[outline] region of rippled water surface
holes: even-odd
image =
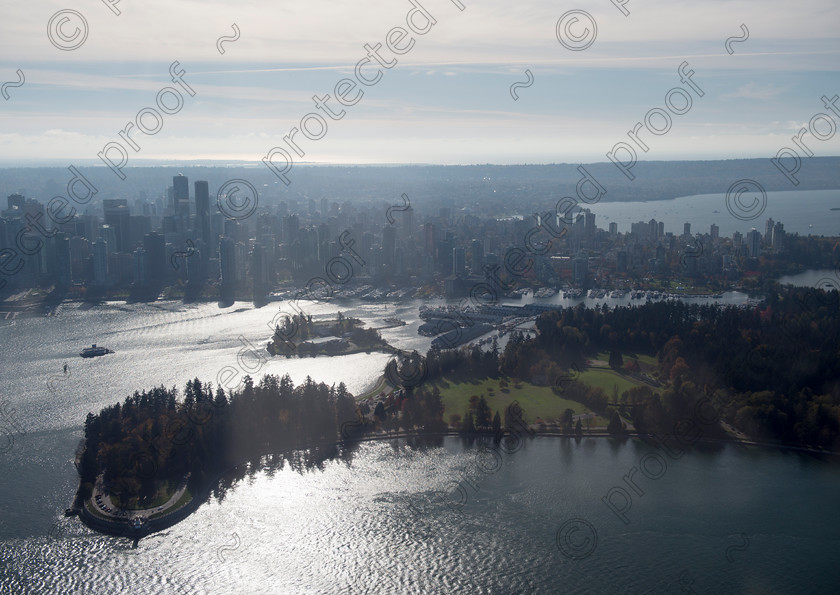
[[[180,524],[141,541],[135,550],[126,539],[102,536],[63,516],[77,485],[72,459],[85,416],[141,388],[159,384],[180,386],[192,376],[212,380],[223,366],[257,366],[258,357],[245,355],[239,364],[240,336],[262,349],[276,305],[258,309],[242,303],[221,312],[215,304],[184,306],[179,304],[129,305],[115,303],[95,310],[66,305],[54,318],[25,319],[1,326],[0,396],[21,429],[0,458],[0,593],[39,592],[127,593],[553,593],[580,592],[677,593],[689,588],[698,593],[834,593],[840,577],[836,553],[840,544],[840,516],[835,512],[840,483],[837,464],[798,454],[728,446],[694,451],[675,459],[661,451],[666,467],[655,472],[656,480],[635,472],[636,494],[623,479],[656,447],[632,441],[620,444],[604,439],[535,438],[512,453],[495,453],[453,437],[422,446],[393,441],[361,444],[348,460],[329,460],[319,469],[299,472],[293,463],[251,468],[218,500],[213,498]],[[297,382],[310,373],[315,380],[344,381],[357,393],[377,378],[386,356],[361,354],[330,360],[273,358],[258,372],[289,372]],[[385,332],[398,347],[426,349],[413,324]],[[616,486],[632,496],[625,523],[601,501]],[[93,341],[114,349],[116,354],[84,361],[75,354]],[[372,322],[394,312],[378,305],[342,309]],[[64,360],[70,364],[69,378],[61,373]],[[405,319],[416,304],[396,313]]]
[[[289,468],[255,471],[229,490],[222,503],[211,501],[177,526],[142,540],[135,550],[126,539],[98,536],[72,520],[58,520],[48,531],[0,542],[4,590],[80,591],[102,593],[144,592],[365,593],[424,592],[436,593],[679,592],[681,582],[693,580],[695,592],[745,592],[750,593],[831,592],[839,577],[835,554],[839,539],[840,521],[833,511],[840,481],[834,466],[795,455],[724,448],[718,452],[692,453],[673,461],[660,479],[636,478],[643,493],[627,512],[626,526],[600,500],[653,447],[631,442],[620,445],[601,439],[538,438],[499,460],[485,450],[449,437],[438,446],[413,448],[399,442],[363,444],[351,462],[327,462],[323,469],[300,473]],[[570,519],[585,519],[597,533],[597,545],[582,559],[567,558],[558,547],[557,532]]]

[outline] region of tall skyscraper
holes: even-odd
[[[189,200],[188,178],[182,174],[173,177],[173,198],[176,203],[183,200]]]
[[[585,224],[585,232],[587,240],[591,240],[594,238],[596,231],[595,218],[595,214],[588,209],[584,210]]]
[[[713,241],[718,239],[719,237],[719,226],[715,224],[711,224],[710,230],[710,234],[711,238]]]
[[[187,231],[189,224],[189,217],[190,211],[189,206],[189,194],[188,177],[179,174],[173,177],[173,203],[174,211],[177,215],[179,219],[179,231]]]
[[[424,249],[427,254],[434,255],[439,238],[438,237],[438,231],[436,225],[431,222],[424,223]]]
[[[251,274],[255,295],[263,295],[268,291],[269,285],[269,268],[268,255],[266,250],[260,242],[255,244],[251,253]]]
[[[772,235],[772,247],[774,252],[778,253],[784,251],[785,245],[785,232],[783,224],[780,222],[776,222],[774,225]]]
[[[146,266],[145,279],[150,282],[163,281],[166,276],[166,258],[165,237],[156,232],[152,232],[144,236],[144,249],[146,260]]]
[[[292,244],[298,239],[299,225],[299,217],[295,214],[282,217],[282,242],[288,244]]]
[[[134,282],[139,285],[144,285],[148,279],[146,277],[148,268],[145,249],[139,246],[134,252]]]
[[[235,250],[235,243],[233,239],[223,235],[220,239],[220,247],[219,251],[220,257],[220,269],[222,285],[228,288],[234,287],[236,283],[237,273],[237,266]]]
[[[71,257],[69,237],[63,233],[57,233],[52,239],[52,249],[50,269],[56,281],[57,285],[65,287],[71,284]]]
[[[115,229],[109,225],[105,224],[100,229],[100,237],[105,240],[107,254],[113,254],[118,252],[117,245],[117,238]]]
[[[109,253],[115,252],[128,253],[131,251],[131,235],[130,212],[126,199],[103,199],[104,223],[114,230],[115,242],[115,246],[108,245]]]
[[[453,273],[460,276],[465,273],[466,264],[465,249],[461,246],[454,247],[452,252],[453,258]]]
[[[413,237],[413,208],[409,207],[404,211],[402,213],[402,232],[405,237]]]
[[[104,285],[107,283],[108,271],[107,242],[101,237],[94,242],[93,251],[94,283],[100,285]]]
[[[477,274],[484,267],[484,250],[483,241],[479,239],[473,239],[471,243],[471,254],[472,260],[471,269],[473,274]]]
[[[685,222],[687,223],[684,223],[684,230],[683,235],[686,236],[690,236],[691,234],[691,225],[689,222]]]
[[[747,245],[749,252],[749,256],[752,258],[757,258],[760,254],[761,238],[761,234],[753,227],[747,234],[746,238],[747,240]]]
[[[772,245],[772,241],[773,231],[775,223],[772,218],[767,218],[765,225],[765,230],[763,238],[765,245],[770,246]]]
[[[210,212],[210,207],[209,186],[207,181],[196,181],[194,185],[196,208],[196,219],[195,230],[200,238],[208,245],[211,243]]]

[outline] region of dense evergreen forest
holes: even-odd
[[[242,391],[227,393],[220,387],[215,390],[197,379],[187,383],[182,401],[176,389],[156,388],[149,391],[136,392],[122,403],[103,409],[98,415],[88,414],[85,424],[85,449],[78,468],[81,476],[80,498],[88,498],[98,474],[103,473],[111,492],[126,499],[130,497],[150,498],[168,484],[175,485],[189,473],[192,486],[202,486],[219,473],[260,454],[335,443],[343,424],[357,420],[356,404],[343,383],[334,388],[308,379],[296,387],[289,378],[266,375],[256,386],[250,377],[246,377]]]
[[[555,384],[571,364],[583,366],[584,360],[600,352],[656,354],[659,364],[659,379],[666,384],[660,396],[648,387],[633,388],[621,395],[638,431],[670,428],[677,419],[690,415],[696,401],[709,398],[722,419],[751,437],[840,450],[840,295],[837,291],[774,285],[761,307],[746,308],[688,304],[677,300],[628,307],[592,309],[581,307],[542,314],[537,321],[538,336],[529,340],[515,338],[507,346],[498,363],[503,373],[525,379],[536,373],[547,373]],[[591,407],[602,411],[608,400],[606,395],[580,394],[582,388],[569,383],[563,396],[576,400],[589,399]]]
[[[542,375],[566,398],[584,403],[620,427],[616,411],[629,418],[639,432],[669,432],[680,419],[691,418],[700,399],[712,404],[716,417],[752,437],[840,451],[840,294],[819,289],[775,285],[762,306],[747,308],[668,301],[612,309],[579,307],[543,313],[536,321],[537,335],[529,340],[515,332],[501,354],[495,344],[489,349],[430,350],[424,359],[416,353],[390,363],[385,374],[399,390],[371,410],[364,404],[359,406],[343,384],[330,387],[309,379],[296,387],[289,377],[266,375],[256,384],[247,376],[242,391],[229,393],[196,380],[187,383],[181,400],[178,390],[161,387],[133,394],[123,402],[86,417],[84,450],[79,462],[80,498],[88,498],[100,473],[114,495],[149,499],[189,476],[192,485],[201,486],[223,471],[261,454],[327,446],[334,449],[336,440],[353,440],[373,428],[436,433],[447,429],[440,392],[433,381],[440,378],[477,378],[500,375],[520,380]],[[602,389],[569,380],[569,369],[582,369],[586,360],[608,350],[611,364],[623,355],[656,354],[661,392],[642,385],[609,398]],[[498,413],[493,417],[484,399],[475,399],[464,416],[463,433],[500,433],[502,422]],[[505,411],[504,429],[510,431],[522,412]]]
[[[122,403],[103,409],[98,415],[88,414],[85,424],[84,450],[79,463],[81,481],[78,498],[89,498],[97,477],[101,474],[111,493],[124,502],[137,498],[140,502],[153,500],[161,491],[170,491],[189,474],[191,487],[200,489],[220,473],[262,454],[311,449],[316,459],[320,451],[340,455],[336,442],[341,441],[347,446],[373,428],[419,432],[438,432],[446,430],[439,392],[423,386],[406,388],[379,405],[373,415],[367,405],[357,408],[356,402],[343,383],[330,387],[308,379],[296,387],[288,376],[265,375],[256,385],[247,375],[240,392],[227,392],[196,379],[187,383],[181,400],[178,390],[159,387],[148,391],[136,392]],[[403,369],[411,363],[394,361],[394,378],[409,377]]]

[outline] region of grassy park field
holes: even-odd
[[[524,411],[524,418],[527,423],[534,423],[537,417],[547,421],[562,418],[563,413],[567,408],[573,410],[576,415],[591,412],[584,404],[565,399],[555,394],[550,387],[538,386],[524,382],[515,382],[511,379],[493,378],[486,378],[473,381],[455,382],[444,380],[435,384],[440,390],[445,409],[444,418],[448,423],[451,415],[456,414],[462,417],[469,407],[469,398],[474,395],[484,395],[491,410],[503,416],[505,407],[516,400]],[[596,417],[592,425],[606,425],[607,421]],[[509,382],[505,388],[500,385],[502,381]]]
[[[610,400],[613,396],[613,388],[616,387],[619,395],[628,390],[637,386],[641,386],[644,384],[632,378],[623,375],[609,368],[601,368],[591,367],[581,372],[577,380],[592,387],[599,387],[603,389]]]
[[[585,370],[580,373],[578,380],[590,386],[602,388],[611,400],[613,396],[613,388],[615,387],[619,395],[632,388],[647,385],[629,375],[614,370],[608,366],[609,353],[601,351]],[[642,373],[650,375],[658,369],[658,362],[654,356],[635,354],[623,354],[623,360],[625,364],[632,360],[636,360]]]
[[[515,401],[523,408],[527,423],[534,423],[537,418],[548,421],[561,419],[564,411],[569,408],[577,415],[591,412],[581,403],[563,398],[547,386],[539,386],[525,382],[516,382],[509,378],[485,378],[468,381],[456,381],[444,379],[435,383],[441,394],[445,409],[444,418],[448,423],[453,413],[463,417],[469,406],[470,397],[484,395],[491,410],[502,415],[506,406]],[[644,382],[610,368],[608,364],[609,354],[605,352],[597,355],[585,369],[581,371],[576,380],[589,386],[602,388],[610,400],[613,396],[615,387],[619,395],[633,387],[647,386]],[[624,362],[636,360],[642,373],[650,375],[658,369],[658,363],[655,357],[641,354],[624,354]],[[608,420],[598,417],[590,422],[597,426],[606,425]]]
[[[463,417],[468,408],[470,397],[484,395],[491,410],[503,416],[505,408],[515,401],[523,408],[526,422],[535,423],[538,418],[547,422],[561,419],[566,409],[571,409],[575,415],[590,413],[590,409],[580,402],[569,400],[556,393],[548,386],[540,386],[507,378],[485,378],[463,381],[445,378],[432,382],[430,387],[439,388],[444,406],[444,420],[449,423],[453,414]],[[576,381],[591,387],[601,387],[608,397],[612,401],[615,387],[619,395],[635,387],[648,385],[630,375],[613,370],[608,365],[609,353],[601,352],[576,376]],[[635,360],[643,374],[652,375],[658,368],[658,362],[654,356],[639,354],[623,354],[624,363]],[[394,390],[383,375],[374,386],[357,396],[358,401]],[[598,416],[590,420],[591,426],[607,426],[608,420]],[[655,393],[659,390],[651,387]]]

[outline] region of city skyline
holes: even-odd
[[[436,209],[425,206],[420,217],[408,201],[395,217],[377,222],[377,206],[330,200],[279,201],[252,217],[239,220],[227,216],[219,205],[210,206],[208,181],[196,180],[190,193],[189,177],[179,173],[172,177],[172,185],[156,199],[104,199],[92,213],[57,219],[52,207],[17,193],[7,196],[7,208],[0,211],[0,247],[4,252],[3,273],[23,286],[52,281],[59,286],[142,287],[180,279],[196,286],[218,282],[221,293],[231,296],[245,284],[262,296],[286,282],[324,274],[342,285],[354,277],[379,284],[398,283],[443,283],[445,295],[457,298],[475,277],[493,278],[492,270],[507,262],[524,237],[525,249],[535,257],[536,282],[544,286],[588,284],[590,253],[601,254],[599,267],[626,277],[645,271],[656,274],[683,273],[692,278],[723,276],[734,281],[742,275],[738,259],[785,251],[784,223],[766,219],[763,234],[754,227],[722,239],[718,225],[713,222],[705,233],[685,221],[680,235],[655,219],[630,223],[630,230],[619,234],[617,222],[609,222],[607,229],[597,226],[596,213],[585,207],[539,220],[533,230],[526,219],[500,219],[460,208],[451,200]]]

